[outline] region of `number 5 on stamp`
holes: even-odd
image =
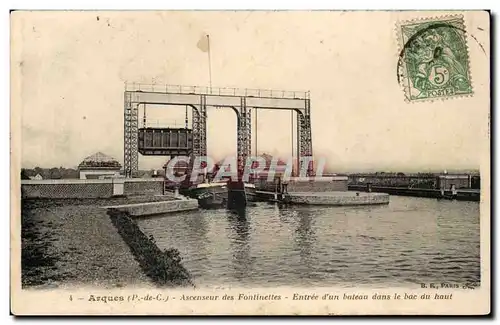
[[[467,39],[463,17],[459,16],[449,16],[438,18],[400,22],[397,29],[400,46],[402,47],[398,62],[398,79],[404,88],[406,97],[410,101],[415,101],[471,95],[473,93],[469,65],[469,57],[466,39]]]

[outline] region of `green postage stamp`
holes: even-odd
[[[446,16],[446,17],[399,22],[397,29],[401,50],[398,62],[398,80],[404,87],[407,100],[412,101],[439,99],[469,95],[473,94],[469,65],[469,58],[464,20],[462,16]]]

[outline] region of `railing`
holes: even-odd
[[[185,120],[177,119],[179,120],[171,119],[147,119],[145,123],[144,124],[144,120],[140,120],[139,128],[166,128],[170,127],[175,128],[185,128],[186,126]]]
[[[182,94],[201,94],[210,95],[227,96],[271,98],[294,99],[310,99],[310,91],[296,91],[280,90],[262,89],[218,87],[196,86],[174,85],[149,84],[137,83],[125,83],[125,91],[137,91],[163,93]]]

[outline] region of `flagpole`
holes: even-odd
[[[210,46],[210,41],[208,33],[207,35],[208,50],[208,54],[209,72],[209,76],[210,90],[210,94],[212,94],[212,82],[211,67],[211,63]]]
[[[258,152],[257,148],[258,142],[258,133],[257,135],[258,129],[258,125],[257,127],[258,119],[258,110],[259,109],[255,108],[255,156],[257,157]]]
[[[293,110],[290,110],[291,114],[291,149],[292,160],[293,162],[293,158],[294,142],[294,133],[293,131],[294,127],[293,114]],[[292,176],[295,176],[294,172],[293,163],[292,164]]]

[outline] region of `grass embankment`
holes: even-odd
[[[181,263],[182,259],[178,250],[173,248],[162,251],[157,246],[153,237],[147,237],[140,229],[135,221],[125,212],[111,209],[108,213],[113,223],[124,240],[129,246],[133,255],[147,276],[156,284],[160,286],[193,286],[189,272],[184,267]]]
[[[130,247],[123,240],[103,206],[131,203],[149,202],[166,198],[137,198],[123,198],[87,200],[49,200],[31,199],[22,201],[21,227],[22,249],[21,257],[22,271],[22,288],[33,287],[47,288],[68,285],[95,285],[102,288],[135,285],[153,284],[155,280],[144,272],[144,265]],[[178,259],[172,256],[173,261]]]

